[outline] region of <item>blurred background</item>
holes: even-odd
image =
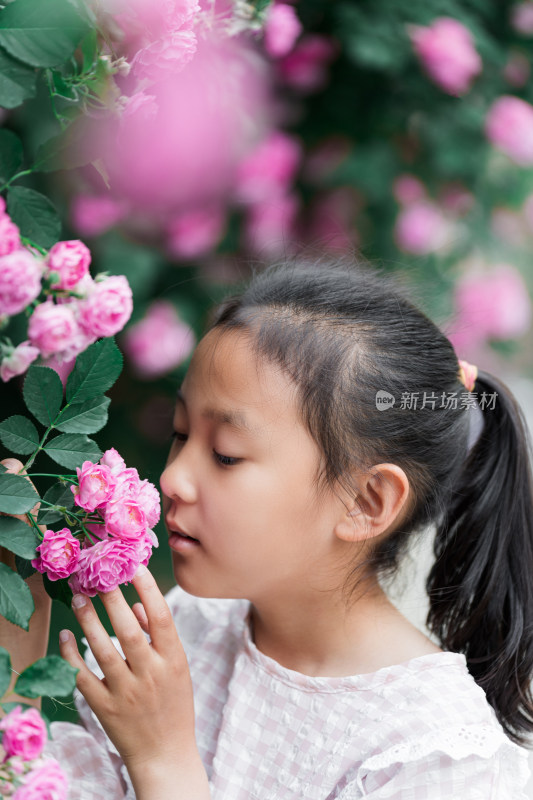
[[[533,2],[466,0],[305,0],[280,2],[232,0],[171,0],[164,4],[142,0],[44,0],[49,33],[32,32],[31,48],[0,25],[0,189],[7,194],[8,209],[24,236],[46,250],[57,240],[80,239],[92,250],[92,273],[126,274],[134,294],[134,315],[117,340],[125,356],[125,369],[113,390],[109,424],[95,437],[102,449],[114,446],[141,475],[157,484],[167,453],[174,394],[207,321],[210,308],[268,262],[295,255],[345,254],[377,264],[411,287],[419,304],[450,338],[459,356],[502,377],[516,393],[529,417],[533,407],[532,255],[533,251]],[[150,562],[164,591],[173,583],[164,529],[159,527],[160,546]],[[71,611],[54,601],[54,625],[49,652],[57,652],[57,631],[75,625]],[[2,387],[2,407],[13,414],[20,405],[21,380],[15,378]],[[75,719],[72,702],[46,701],[44,709],[51,719]],[[4,2],[4,14],[31,7],[32,0]],[[23,324],[18,317],[10,322],[8,334],[16,339]],[[56,365],[64,376],[70,364]]]

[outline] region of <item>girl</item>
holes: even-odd
[[[404,290],[382,273],[347,264],[302,264],[273,266],[255,275],[247,289],[220,304],[195,352],[177,398],[172,447],[160,481],[177,586],[163,599],[148,571],[133,578],[142,603],[130,610],[119,589],[101,596],[116,634],[114,643],[101,625],[88,598],[75,596],[73,606],[91,649],[84,664],[71,633],[62,632],[61,654],[79,670],[76,700],[83,726],[54,722],[48,750],[69,771],[71,800],[112,800],[122,798],[197,800],[359,800],[523,800],[528,775],[526,742],[533,728],[531,686],[533,664],[533,489],[526,427],[515,399],[501,380],[458,361],[450,341],[411,301]],[[380,581],[394,573],[412,538],[432,523],[436,523],[435,560],[427,581],[430,639],[411,624],[388,600]],[[484,425],[474,445],[468,449],[473,403],[477,398]]]

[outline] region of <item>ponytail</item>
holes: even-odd
[[[484,691],[507,735],[518,744],[528,744],[526,736],[533,731],[533,700],[531,690],[533,670],[533,481],[531,463],[531,442],[521,408],[506,385],[490,374],[480,371],[475,386],[483,418],[483,430],[468,454],[449,506],[438,521],[434,548],[436,560],[429,574],[426,586],[430,601],[427,623],[429,629],[436,634],[445,649],[465,654],[469,671]]]

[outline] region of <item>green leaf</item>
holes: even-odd
[[[6,182],[18,172],[22,163],[23,157],[23,149],[22,144],[18,136],[8,129],[0,129],[0,181],[2,184]]]
[[[71,56],[84,33],[87,27],[68,0],[16,0],[0,11],[0,44],[15,57],[36,67],[51,67],[62,63]]]
[[[24,380],[23,395],[26,406],[36,419],[46,427],[52,425],[58,414],[63,398],[63,386],[56,371],[48,367],[31,365]]]
[[[52,599],[62,603],[71,611],[72,609],[71,602],[72,604],[73,593],[66,579],[62,579],[55,581],[51,581],[45,573],[43,579],[44,586],[48,594]]]
[[[31,421],[20,415],[14,415],[0,422],[0,439],[7,449],[19,454],[29,454],[34,452],[39,444],[39,436],[37,430]]]
[[[36,569],[31,565],[31,561],[23,558],[19,556],[15,555],[15,562],[17,571],[21,578],[25,579],[36,572]]]
[[[21,706],[23,711],[31,709],[36,707],[29,704],[18,701],[9,701],[11,702],[0,703],[0,705],[7,714],[17,706]],[[47,730],[49,739],[52,739],[52,735],[50,725],[50,721],[48,717],[39,709],[39,712],[45,723]]]
[[[9,653],[4,647],[0,647],[0,698],[5,694],[9,687],[12,675],[11,666],[11,661]]]
[[[80,403],[74,403],[65,407],[61,413],[58,421],[56,425],[57,429],[66,433],[95,433],[102,429],[107,422],[108,416],[108,407],[110,403],[110,398],[102,396]]]
[[[61,434],[48,442],[43,449],[52,459],[61,465],[72,469],[80,467],[85,460],[95,462],[102,456],[102,451],[95,442],[86,436],[78,434]]]
[[[70,489],[70,485],[66,485],[59,482],[50,487],[43,497],[43,500],[58,506],[63,506],[68,509],[72,508],[74,501],[73,494]],[[42,504],[41,505],[37,519],[38,524],[48,524],[62,519],[63,515],[61,511]]]
[[[80,402],[99,397],[112,386],[119,376],[122,369],[123,361],[122,355],[112,338],[105,338],[91,345],[88,349],[78,356],[73,370],[68,377],[66,389],[67,403]]]
[[[0,511],[9,514],[23,514],[32,509],[39,500],[39,496],[27,478],[9,473],[0,474]]]
[[[13,58],[7,53],[0,49],[0,107],[8,109],[12,109],[22,104],[25,100],[36,96],[36,73],[35,69],[28,66]]]
[[[50,655],[40,659],[25,669],[15,683],[14,691],[24,697],[35,698],[43,695],[64,697],[72,693],[75,687],[77,674],[79,670],[72,667],[67,661],[56,655]]]
[[[90,70],[93,66],[95,62],[98,50],[97,48],[98,42],[96,29],[91,29],[81,42],[80,48],[83,56],[82,71],[84,73]]]
[[[41,543],[33,528],[21,520],[8,516],[6,517],[0,517],[0,545],[6,548],[15,554],[25,559],[30,560],[36,558],[36,547]]]
[[[72,122],[65,131],[48,139],[38,148],[36,156],[36,168],[40,171],[48,172],[63,169],[74,169],[90,163],[101,154],[98,142],[95,137],[87,137],[87,121],[85,116],[82,116]]]
[[[35,609],[33,598],[30,589],[20,576],[4,564],[0,562],[0,614],[4,616],[8,621],[28,631],[29,627],[29,621]]]
[[[8,190],[7,199],[8,211],[13,220],[18,226],[22,235],[44,248],[51,248],[61,237],[61,221],[54,206],[48,198],[42,194],[26,187],[16,186]]]

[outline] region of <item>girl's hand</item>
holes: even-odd
[[[187,659],[168,606],[153,577],[146,568],[140,567],[133,581],[145,611],[136,606],[136,614],[132,611],[119,588],[99,594],[126,658],[121,656],[98,618],[90,598],[76,594],[73,600],[73,609],[104,676],[102,681],[89,669],[80,655],[73,634],[62,630],[60,649],[62,657],[78,670],[77,686],[119,752],[130,774],[138,798],[174,797],[179,788],[179,795],[193,799],[210,797],[207,778],[196,747],[193,690]],[[151,643],[144,636],[143,629],[150,633]]]
[[[37,571],[26,579],[34,600],[35,610],[29,622],[29,630],[25,631],[21,628],[9,622],[5,618],[0,616],[0,645],[9,651],[14,672],[10,688],[11,690],[19,674],[32,663],[46,655],[48,645],[51,609],[51,599],[44,588],[43,576]],[[8,473],[17,474],[23,469],[23,463],[10,457],[0,461],[6,468]],[[0,547],[0,561],[16,572],[15,555],[5,548]],[[31,699],[25,698],[15,694],[10,694],[5,697],[5,701],[20,701],[40,709],[41,705],[41,698]],[[26,515],[11,515],[30,525],[30,521]],[[39,503],[32,509],[32,513],[36,518],[39,508]],[[41,532],[45,530],[45,526],[40,526]]]

